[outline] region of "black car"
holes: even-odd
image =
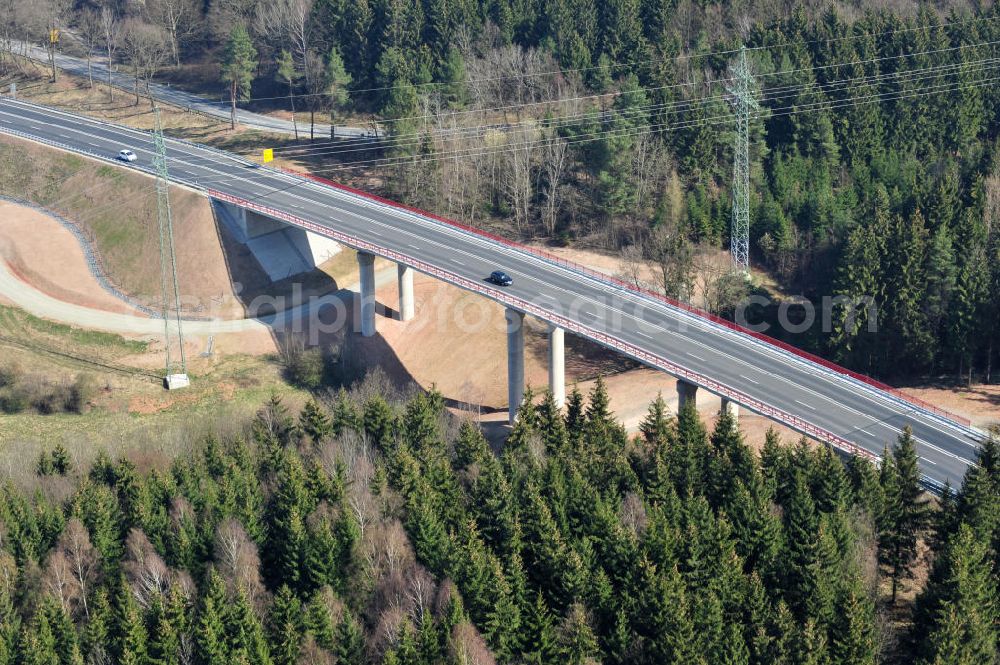
[[[512,278],[508,274],[500,270],[493,271],[489,277],[489,281],[499,286],[510,286],[512,283]]]

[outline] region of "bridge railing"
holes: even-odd
[[[565,329],[592,339],[642,362],[694,383],[794,429],[828,443],[850,454],[857,455],[878,462],[879,456],[857,446],[847,439],[753,397],[675,363],[666,358],[649,352],[605,333],[553,312],[503,291],[443,269],[406,254],[380,246],[331,228],[308,221],[278,209],[216,190],[207,189],[209,196],[289,223],[314,232],[332,237],[339,242],[410,266],[424,273],[441,278],[462,288],[482,294],[503,304],[531,314]]]
[[[760,332],[751,330],[731,321],[684,302],[679,301],[657,292],[635,285],[533,246],[526,245],[454,220],[403,204],[315,175],[280,169],[290,174],[306,178],[354,195],[434,220],[475,235],[529,253],[607,284],[657,300],[667,305],[749,337],[877,389],[904,402],[968,427],[972,420],[948,411],[863,374],[849,369],[783,341]]]
[[[861,373],[851,370],[763,333],[751,330],[699,308],[595,270],[538,248],[522,244],[457,221],[393,201],[316,175],[296,172],[288,169],[271,169],[315,181],[361,198],[431,219],[466,232],[536,256],[614,287],[655,299],[667,305],[756,340],[876,389],[898,400],[967,427],[971,426],[970,420],[929,403]],[[108,155],[80,149],[59,142],[0,126],[0,132],[48,144],[55,147],[76,152],[90,153],[94,157],[103,161],[113,161]],[[221,150],[181,139],[170,140],[212,150],[230,159],[234,156]],[[17,101],[22,104],[48,110],[52,110],[29,102]],[[151,172],[141,166],[139,170]],[[251,163],[241,158],[242,162]],[[101,122],[110,125],[114,123]]]

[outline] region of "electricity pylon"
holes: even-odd
[[[760,107],[755,97],[756,91],[756,83],[750,70],[744,45],[740,50],[737,61],[731,68],[731,82],[727,87],[736,117],[736,131],[734,135],[734,169],[732,189],[733,200],[731,230],[731,253],[735,270],[749,277],[749,236],[750,190],[749,130],[751,115],[756,113]]]
[[[169,196],[169,177],[165,144],[162,131],[159,109],[155,107],[154,153],[153,162],[156,173],[156,182],[160,257],[161,267],[161,290],[162,314],[164,321],[165,369],[165,382],[168,389],[182,388],[189,384],[186,368],[186,359],[181,319],[181,310],[179,289]],[[176,355],[172,352],[175,339],[179,351]],[[172,335],[171,306],[173,310],[173,324],[175,329]]]

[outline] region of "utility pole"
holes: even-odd
[[[756,113],[760,107],[755,97],[756,83],[750,70],[744,45],[740,50],[737,61],[731,68],[731,82],[727,87],[736,117],[736,131],[734,137],[734,170],[732,188],[733,203],[731,229],[731,251],[734,269],[749,277],[749,231],[750,193],[749,174],[750,170],[749,149],[749,128],[751,115]]]
[[[158,211],[158,222],[161,268],[161,286],[162,314],[164,321],[165,369],[165,384],[168,390],[186,387],[189,383],[186,367],[186,358],[182,328],[180,299],[169,197],[169,179],[166,150],[158,106],[154,108],[155,119],[154,142],[155,151],[153,162],[156,173],[156,184]],[[177,341],[178,355],[173,354],[173,338]],[[171,330],[171,304],[173,308],[174,335]]]

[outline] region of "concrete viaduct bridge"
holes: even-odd
[[[727,408],[741,406],[849,453],[877,459],[886,444],[892,444],[905,425],[913,428],[926,486],[939,491],[947,480],[955,487],[974,460],[983,434],[958,418],[914,400],[872,380],[707,315],[632,288],[606,276],[443,219],[331,183],[262,167],[232,154],[179,140],[167,139],[171,180],[232,206],[249,237],[253,219],[265,225],[280,221],[304,235],[288,240],[316,260],[330,240],[359,251],[361,333],[367,336],[376,334],[374,262],[376,255],[398,263],[399,313],[404,320],[413,316],[413,271],[419,271],[494,300],[506,307],[509,404],[520,405],[524,389],[524,316],[534,316],[549,324],[550,388],[560,402],[564,395],[564,335],[567,330],[676,376],[682,404],[702,388],[720,396]],[[0,101],[0,132],[151,173],[152,136],[146,132],[5,98]],[[495,268],[511,274],[515,283],[502,289],[484,279]],[[128,165],[113,160],[118,151],[126,146],[138,154],[138,161]]]

